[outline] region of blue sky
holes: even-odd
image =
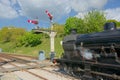
[[[53,16],[53,21],[57,23],[63,24],[67,18],[71,16],[75,16],[81,18],[89,11],[93,9],[96,9],[101,10],[105,12],[107,20],[108,19],[114,19],[120,21],[120,0],[0,0],[0,28],[4,26],[12,26],[21,27],[26,29],[29,30],[33,29],[35,25],[31,24],[26,21],[29,19],[35,19],[37,16],[39,20],[39,24],[37,24],[41,27],[49,27],[50,25],[50,21],[46,13],[45,14],[45,10],[48,10]]]

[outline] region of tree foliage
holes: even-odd
[[[85,33],[98,32],[102,30],[103,28],[103,26],[106,21],[106,19],[103,13],[98,11],[92,11],[90,12],[86,15],[85,15],[83,19],[75,17],[71,17],[66,20],[65,27],[64,29],[66,34],[68,34],[70,30],[70,29],[74,28],[77,29],[78,34],[79,33]]]
[[[102,30],[103,30],[103,25],[105,24],[106,20],[105,15],[104,17],[104,13],[97,11],[92,11],[90,12],[86,15],[85,16],[84,21],[86,25],[87,29],[86,32],[89,33],[94,32],[98,32]]]
[[[64,30],[65,30],[66,35],[67,34],[71,33],[69,32],[72,28],[76,28],[79,27],[80,23],[80,20],[76,17],[69,17],[66,21]]]
[[[8,27],[3,27],[0,31],[0,41],[3,42],[11,42],[9,41],[14,42],[16,42],[17,38],[21,36],[23,36],[26,31],[26,30],[22,28]]]
[[[23,28],[11,27],[3,27],[0,31],[0,42],[5,43],[10,42],[14,43],[14,46],[35,46],[41,43],[40,38],[41,40],[41,35],[33,34],[32,32],[28,32],[24,29]]]
[[[109,22],[115,22],[118,28],[119,26],[120,28],[120,22],[116,20],[112,19],[106,21]]]
[[[32,47],[37,45],[41,43],[41,39],[40,41],[41,37],[41,36],[37,34],[33,34],[32,32],[26,32],[25,35],[21,36],[18,40],[17,46],[26,46],[24,47],[29,46],[31,46]]]
[[[57,36],[60,37],[62,37],[64,34],[64,25],[62,24],[54,23],[53,28],[53,30],[57,32]]]
[[[53,30],[57,31],[59,33],[63,33],[64,31],[64,27],[63,29],[64,25],[62,24],[54,23],[53,28]]]

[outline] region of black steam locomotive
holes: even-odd
[[[55,59],[57,63],[61,64],[60,65],[60,69],[64,70],[65,72],[70,74],[71,75],[76,76],[80,78],[82,79],[80,80],[120,80],[120,30],[118,29],[116,29],[116,24],[112,22],[110,23],[106,23],[104,27],[104,31],[102,32],[93,33],[89,34],[76,34],[76,31],[74,30],[72,30],[71,34],[65,37],[64,36],[63,42],[63,46],[64,52],[62,58],[58,59]]]

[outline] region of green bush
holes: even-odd
[[[37,45],[41,43],[41,39],[40,41],[41,37],[41,35],[35,34],[34,34],[31,32],[26,32],[26,34],[18,38],[18,41],[17,46],[26,46],[24,47],[31,46],[32,47]]]

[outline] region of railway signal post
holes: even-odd
[[[55,53],[54,43],[54,39],[57,33],[58,32],[53,31],[53,24],[51,20],[51,30],[49,35],[50,37],[50,52],[51,50],[50,55],[50,60],[52,61],[54,59]]]
[[[51,30],[49,35],[50,37],[50,49],[51,47],[50,51],[51,49],[50,56],[50,57],[51,62],[54,58],[55,54],[54,43],[54,39],[56,35],[57,32],[53,31],[53,20],[52,22],[53,17],[51,13],[47,12],[49,11],[47,10],[45,11],[48,16],[50,20],[51,26]]]
[[[49,17],[51,26],[50,27],[50,31],[46,30],[42,30],[38,28],[37,29],[33,29],[33,32],[38,33],[47,33],[45,34],[49,35],[50,39],[50,51],[49,56],[50,54],[50,60],[52,61],[54,59],[55,55],[55,50],[54,43],[54,39],[57,33],[58,32],[53,31],[53,23],[52,19],[53,17],[47,10],[45,11],[48,16]]]

